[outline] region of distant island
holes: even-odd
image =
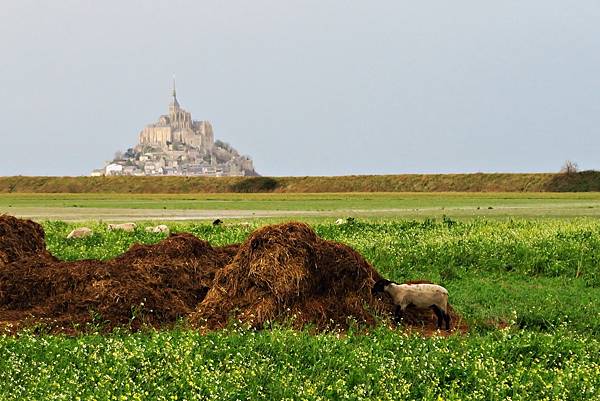
[[[112,161],[107,162],[103,168],[92,171],[91,176],[117,176],[121,175],[136,176],[258,176],[254,168],[251,158],[245,155],[241,155],[230,144],[214,139],[213,129],[209,121],[196,121],[192,119],[191,113],[181,108],[176,96],[175,82],[173,79],[172,99],[168,109],[168,114],[161,115],[156,123],[150,124],[143,128],[139,135],[138,143],[133,147],[123,152],[117,152]]]

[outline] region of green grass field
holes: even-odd
[[[282,329],[254,332],[233,329],[204,335],[184,330],[130,334],[93,335],[71,338],[24,335],[19,337],[0,337],[0,393],[3,400],[261,400],[508,400],[597,400],[600,395],[600,366],[598,362],[600,343],[597,339],[563,331],[548,333],[503,330],[482,335],[456,336],[448,338],[421,338],[379,328],[367,335],[355,334],[342,335],[330,334],[314,335]]]
[[[492,218],[527,217],[543,218],[550,217],[600,217],[600,193],[585,193],[341,193],[319,194],[283,194],[279,193],[259,194],[87,194],[0,194],[0,212],[37,220],[69,220],[73,221],[98,220],[202,220],[220,217],[237,219],[270,218],[285,220],[291,218],[321,218],[344,217],[351,215],[366,218],[420,218],[435,217],[440,218],[444,215],[460,219],[480,217]]]
[[[122,330],[108,335],[92,333],[76,337],[25,334],[0,338],[0,399],[227,399],[254,399],[527,400],[600,400],[600,306],[600,220],[589,218],[565,219],[475,219],[458,220],[450,219],[369,219],[339,226],[325,220],[315,220],[312,225],[321,237],[347,243],[365,256],[383,275],[395,280],[430,279],[449,288],[451,303],[471,327],[468,334],[429,338],[383,327],[367,330],[359,328],[348,333],[323,333],[297,332],[281,326],[257,332],[237,327],[204,335],[185,328],[185,321],[175,330],[132,333]],[[164,234],[149,234],[140,227],[134,233],[108,232],[104,224],[89,222],[96,234],[83,240],[66,240],[65,235],[78,223],[44,222],[49,250],[62,259],[109,258],[119,254],[135,242],[154,243],[164,238]],[[189,231],[217,246],[242,241],[264,220],[255,220],[252,227],[234,224],[219,227],[197,222],[168,222],[172,231]]]

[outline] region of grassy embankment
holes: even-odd
[[[456,222],[448,219],[440,221],[392,221],[338,226],[330,224],[314,225],[320,236],[347,243],[359,251],[386,276],[398,280],[424,278],[444,284],[450,291],[452,304],[472,326],[470,335],[425,339],[385,328],[363,333],[313,335],[280,328],[255,333],[237,328],[204,335],[182,329],[160,332],[93,334],[74,338],[26,335],[0,338],[0,398],[5,399],[174,399],[342,399],[403,399],[520,400],[553,399],[591,400],[600,398],[600,365],[597,356],[600,351],[600,309],[596,303],[600,296],[600,222],[588,219],[531,221],[527,220]],[[91,238],[75,241],[63,238],[73,225],[55,222],[45,224],[49,249],[62,259],[107,258],[120,253],[134,242],[157,242],[163,235],[145,233],[142,228],[131,234],[106,231],[103,226],[92,227],[98,232]],[[207,224],[170,223],[172,231],[189,231],[217,245],[243,241],[254,227],[232,226],[215,228]]]
[[[18,192],[23,193],[213,193],[236,192],[244,193],[257,192],[316,193],[325,192],[575,192],[600,191],[600,172],[588,171],[574,174],[554,174],[550,173],[524,174],[495,173],[455,174],[421,174],[326,177],[225,177],[218,178],[204,177],[30,177],[24,176],[0,177],[0,193]]]

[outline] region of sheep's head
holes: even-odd
[[[383,292],[386,286],[392,283],[392,281],[384,279],[379,279],[374,285],[371,291],[373,295]]]

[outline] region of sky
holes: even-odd
[[[112,158],[115,152],[134,146],[142,128],[167,112],[173,73],[176,77],[178,101],[197,120],[209,120],[216,137],[252,157],[256,169],[261,175],[284,176],[423,173],[502,172],[556,172],[567,159],[577,163],[580,169],[600,169],[600,6],[598,0],[406,1],[323,0],[133,1],[0,0],[0,175],[86,175]]]

